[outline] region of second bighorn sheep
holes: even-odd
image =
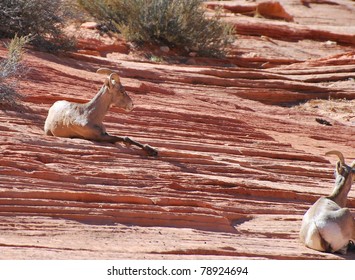
[[[338,156],[339,160],[336,165],[336,177],[335,186],[331,195],[329,196],[319,198],[304,215],[300,232],[300,240],[308,247],[319,251],[335,253],[336,252],[346,254],[350,241],[355,241],[355,222],[353,217],[348,208],[346,208],[347,196],[355,177],[355,161],[350,167],[346,164],[342,153],[338,151],[331,151],[325,154]]]
[[[127,137],[112,136],[107,133],[103,122],[104,117],[111,106],[115,105],[127,111],[133,110],[133,103],[131,99],[120,82],[119,75],[107,68],[99,68],[96,73],[108,75],[103,86],[92,100],[83,104],[65,101],[64,100],[55,102],[49,110],[45,123],[44,130],[46,135],[70,138],[81,138],[101,142],[107,142],[111,143],[122,142],[128,145],[134,145],[139,147],[146,151],[149,155],[155,156],[159,153],[153,148],[148,145],[144,145]]]

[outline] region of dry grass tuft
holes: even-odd
[[[66,0],[11,0],[0,0],[0,38],[13,38],[16,34],[20,36],[31,36],[31,44],[35,46],[38,49],[53,52],[72,48],[74,45],[73,41],[66,36],[63,32],[62,29],[67,19],[67,11],[69,8]]]
[[[14,105],[20,100],[22,96],[18,92],[18,82],[21,77],[26,73],[26,68],[21,62],[23,56],[24,50],[25,45],[30,42],[30,38],[28,36],[24,36],[20,37],[16,35],[10,42],[7,46],[8,52],[7,58],[3,59],[0,63],[0,105]]]

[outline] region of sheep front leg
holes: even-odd
[[[139,142],[135,141],[128,137],[123,137],[123,141],[125,144],[138,146],[139,147],[146,151],[148,155],[152,156],[156,156],[158,155],[158,151],[149,145],[147,144],[142,144]]]
[[[113,136],[106,133],[103,135],[102,136],[101,141],[106,142],[114,143],[118,142],[122,142],[126,144],[127,145],[134,145],[143,149],[148,155],[152,156],[156,156],[158,155],[158,151],[149,145],[147,144],[141,144],[141,143],[131,139],[132,138],[127,137]]]
[[[77,133],[82,136],[82,138],[100,142],[106,142],[114,144],[114,143],[118,142],[122,142],[126,144],[127,145],[134,145],[143,149],[148,155],[153,156],[157,156],[158,154],[157,150],[153,148],[147,144],[142,144],[139,142],[135,141],[128,137],[114,136],[107,133],[103,127],[99,126],[95,125],[97,126],[86,126],[85,128],[79,127],[77,129]]]

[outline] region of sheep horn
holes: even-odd
[[[120,82],[120,78],[118,74],[110,69],[106,68],[100,68],[95,72],[101,74],[109,75],[109,81],[111,85],[113,85],[112,81],[113,79],[114,83],[118,83]]]
[[[110,69],[106,68],[100,68],[95,72],[99,74],[104,74],[109,75],[115,72]]]
[[[333,151],[330,151],[325,154],[326,156],[329,155],[334,155],[338,156],[339,159],[342,165],[345,165],[345,160],[343,154],[339,151],[335,150],[331,150]]]

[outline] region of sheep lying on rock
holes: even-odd
[[[319,251],[330,252],[338,252],[344,254],[346,253],[350,241],[355,242],[355,222],[353,217],[348,208],[346,208],[347,196],[351,188],[351,186],[355,178],[355,162],[350,166],[346,164],[342,153],[338,151],[330,151],[325,155],[335,155],[339,157],[336,167],[336,181],[334,190],[330,196],[322,197],[317,200],[304,215],[300,232],[300,240],[308,247]]]
[[[103,86],[91,101],[83,104],[73,102],[69,102],[64,100],[55,102],[49,110],[45,123],[44,130],[46,135],[50,135],[59,137],[74,138],[79,138],[101,142],[107,142],[111,143],[122,142],[128,145],[134,145],[139,147],[146,151],[149,155],[155,156],[159,153],[153,148],[148,145],[144,145],[127,137],[112,136],[107,133],[103,122],[104,117],[111,106],[115,105],[127,111],[133,110],[133,103],[120,81],[119,75],[109,69],[103,68],[99,68],[96,73],[108,75]]]

